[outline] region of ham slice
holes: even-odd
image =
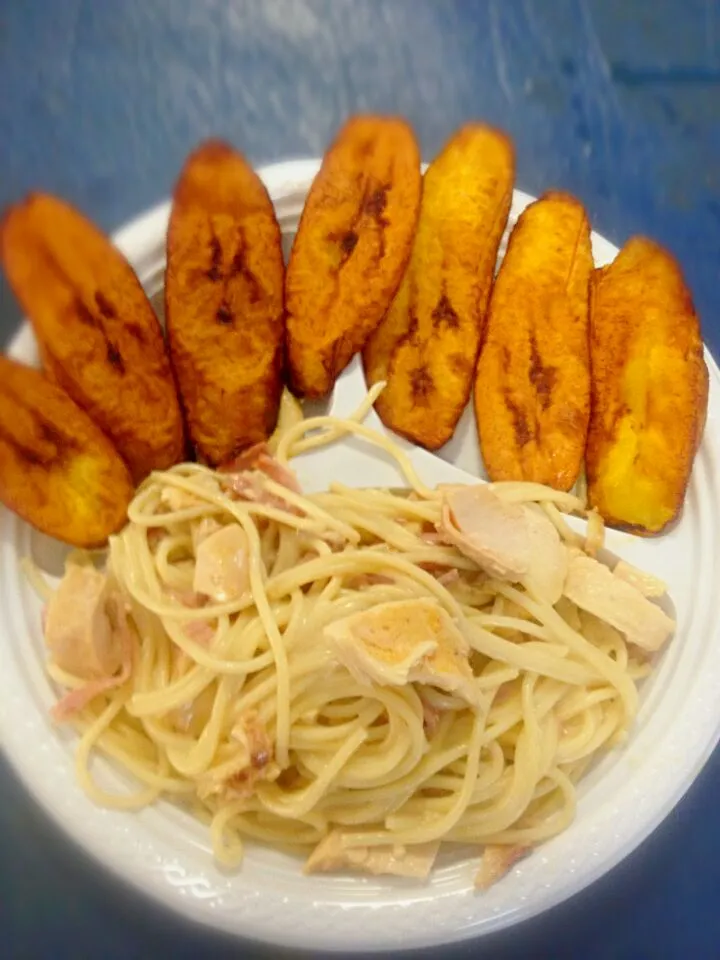
[[[475,879],[475,889],[486,890],[507,874],[514,864],[527,855],[532,848],[519,845],[510,845],[488,844],[484,850],[479,869]]]
[[[237,499],[257,503],[297,515],[301,515],[301,511],[281,497],[275,495],[267,490],[264,480],[264,475],[256,471],[246,473],[226,474],[223,481],[225,488]]]
[[[271,479],[298,494],[302,492],[296,476],[293,471],[277,461],[272,454],[267,442],[261,442],[249,448],[241,453],[231,461],[218,468],[220,472],[236,474],[256,470],[261,472]]]

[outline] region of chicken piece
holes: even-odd
[[[193,526],[191,532],[194,553],[196,553],[200,543],[211,535],[222,529],[222,525],[213,517],[204,517],[201,521]]]
[[[237,759],[211,769],[201,776],[198,786],[198,792],[202,799],[217,795],[225,800],[238,799],[247,799],[252,795],[259,780],[272,781],[279,775],[280,768],[274,761],[274,747],[264,723],[256,710],[248,710],[240,718],[231,731],[231,737],[243,747]]]
[[[467,641],[448,614],[433,599],[415,599],[381,603],[372,608],[335,621],[324,628],[324,635],[330,641],[338,659],[360,683],[399,686],[415,683],[426,684],[455,694],[474,706],[480,705],[481,696],[468,661],[470,649]]]
[[[526,515],[521,505],[502,501],[488,485],[455,486],[442,489],[442,518],[439,532],[462,553],[472,559],[488,574],[499,579],[519,582],[528,574],[530,567],[530,542]]]
[[[327,395],[341,371],[362,347],[387,310],[398,287],[410,255],[419,208],[421,188],[419,149],[410,126],[400,118],[357,116],[347,122],[323,158],[322,166],[310,189],[293,244],[286,274],[287,350],[291,387],[296,394],[316,399]]]
[[[107,577],[91,565],[69,564],[57,589],[50,599],[46,609],[45,624],[45,643],[55,664],[68,674],[90,680],[111,676],[120,669],[123,652],[117,630],[113,628],[108,609],[111,590]]]
[[[582,465],[590,413],[590,367],[588,341],[589,283],[593,266],[588,218],[581,203],[565,193],[549,192],[525,209],[512,232],[506,253],[496,279],[488,311],[486,334],[477,367],[474,400],[480,447],[490,479],[539,482],[567,492],[574,485]]]
[[[116,447],[138,483],[153,469],[165,469],[182,460],[185,452],[184,426],[173,375],[160,324],[131,266],[103,233],[70,205],[48,194],[36,193],[9,208],[0,226],[0,257],[10,285],[34,329],[45,373],[81,407]]]
[[[230,524],[211,534],[199,543],[196,552],[193,590],[206,595],[219,603],[235,600],[250,589],[249,566],[249,550],[247,536],[239,524]]]
[[[623,634],[629,642],[649,652],[657,651],[675,631],[675,622],[658,606],[645,597],[634,585],[616,576],[600,562],[577,551],[571,556],[564,591],[565,596],[579,607],[611,625]]]
[[[189,155],[175,188],[167,238],[167,266],[165,292],[165,310],[168,341],[192,441],[206,463],[217,465],[247,446],[269,437],[276,425],[282,389],[284,322],[284,267],[280,229],[270,197],[262,181],[242,155],[223,142],[211,140],[200,145]]]
[[[363,847],[349,847],[344,845],[344,838],[352,836],[350,832],[334,829],[324,837],[308,857],[303,871],[308,874],[348,869],[373,875],[391,875],[417,879],[426,879],[429,875],[437,855],[440,845],[439,841],[410,845],[394,845]]]
[[[628,241],[611,265],[596,271],[592,282],[590,337],[593,397],[586,456],[589,501],[611,526],[645,535],[658,534],[679,515],[704,426],[708,400],[708,373],[704,357],[699,321],[679,266],[665,249],[641,236]]]
[[[84,685],[67,693],[53,708],[52,715],[57,722],[64,722],[78,713],[94,698],[125,683],[132,673],[132,640],[124,602],[119,593],[110,586],[106,576],[88,565],[70,564],[59,586],[47,605],[44,626],[46,644],[54,663],[64,671],[87,681]]]
[[[503,133],[481,124],[469,122],[453,135],[424,175],[420,214],[410,262],[391,307],[366,344],[362,355],[368,384],[386,380],[386,386],[374,405],[384,423],[396,432],[433,451],[446,443],[452,436],[470,394],[498,252],[513,195],[514,155],[512,143]]]
[[[538,509],[530,505],[523,505],[522,509],[527,523],[530,542],[530,563],[528,573],[522,582],[531,593],[554,606],[562,596],[568,568],[569,556],[568,551],[563,543],[557,530],[550,520]]]
[[[516,862],[528,855],[532,848],[528,846],[489,844],[485,846],[479,869],[475,878],[475,888],[485,891],[505,876]]]
[[[512,582],[526,584],[531,591],[554,606],[561,596],[567,568],[567,552],[555,528],[548,518],[532,507],[504,501],[486,484],[472,486],[453,486],[442,490],[442,519],[439,532],[462,553],[472,559],[490,576]]]
[[[656,599],[664,596],[667,592],[667,585],[660,579],[630,564],[624,560],[620,560],[613,569],[614,576],[631,584],[635,587],[647,598]]]

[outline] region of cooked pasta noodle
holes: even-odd
[[[242,858],[246,838],[295,849],[312,847],[339,828],[344,849],[407,848],[439,841],[534,846],[566,828],[575,814],[575,783],[600,752],[625,738],[637,710],[637,683],[648,671],[647,663],[618,632],[563,599],[553,607],[527,588],[483,575],[476,562],[450,544],[432,539],[441,522],[441,496],[423,484],[405,453],[361,423],[373,396],[351,420],[315,417],[292,426],[277,444],[277,464],[287,466],[298,453],[354,433],[394,457],[406,478],[408,491],[354,490],[331,482],[326,492],[306,496],[271,476],[262,477],[262,498],[234,494],[231,477],[190,462],[151,476],[136,492],[125,529],[110,541],[107,576],[127,604],[134,648],[129,679],[91,698],[72,719],[80,734],[76,771],[82,787],[95,802],[120,809],[136,809],[162,798],[173,800],[207,821],[216,860],[231,866]],[[398,684],[361,679],[331,644],[331,626],[389,603],[427,601],[447,615],[469,643],[473,701],[427,680]],[[240,594],[212,597],[195,589],[202,536],[237,525],[246,543],[247,581]],[[562,514],[584,510],[581,499],[533,484],[494,484],[495,493],[510,503],[539,503],[563,539],[574,549],[583,543]],[[107,755],[137,780],[137,791],[114,795],[94,783],[89,763],[94,750]],[[50,677],[68,690],[80,690],[86,681],[49,663]]]

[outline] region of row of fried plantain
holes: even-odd
[[[43,369],[40,373],[4,357],[0,366],[0,500],[37,528],[67,543],[86,547],[100,545],[124,523],[135,485],[154,469],[165,469],[187,457],[190,443],[205,462],[216,464],[269,435],[277,418],[282,388],[284,325],[284,268],[280,231],[267,190],[243,158],[224,144],[209,141],[190,156],[177,183],[168,233],[165,299],[168,341],[133,269],[102,233],[69,205],[51,196],[36,193],[9,209],[0,226],[0,257],[11,287],[34,329]]]
[[[387,427],[433,451],[450,439],[472,392],[480,447],[490,480],[525,480],[569,491],[586,465],[589,502],[609,524],[643,534],[659,533],[678,516],[704,426],[709,385],[698,319],[679,267],[670,254],[651,241],[637,236],[628,242],[611,266],[594,270],[588,218],[582,205],[570,195],[551,191],[525,209],[512,231],[497,277],[493,280],[496,257],[508,215],[514,180],[513,148],[504,135],[480,125],[470,125],[457,132],[425,173],[419,219],[409,264],[393,303],[363,348],[368,383],[388,382],[375,406]]]
[[[590,503],[614,526],[648,534],[660,532],[679,514],[705,420],[708,383],[698,319],[678,267],[669,253],[643,237],[631,240],[612,266],[594,271],[588,218],[582,205],[570,195],[552,191],[526,209],[513,230],[497,278],[493,281],[498,250],[508,218],[514,185],[514,150],[506,136],[481,124],[468,124],[455,134],[428,169],[419,190],[415,142],[405,123],[358,118],[348,124],[330,149],[309,194],[288,265],[286,292],[289,373],[294,391],[306,397],[324,396],[353,354],[361,347],[367,382],[387,382],[375,406],[387,427],[433,451],[449,441],[472,392],[481,449],[490,479],[537,481],[566,491],[574,485],[585,462]]]
[[[678,516],[704,426],[708,397],[708,377],[698,319],[679,267],[669,253],[641,236],[631,239],[611,265],[594,271],[588,219],[580,203],[568,195],[551,192],[525,209],[513,231],[493,289],[474,383],[474,402],[479,439],[488,474],[494,480],[528,480],[567,490],[573,486],[585,462],[589,502],[610,525],[642,534],[657,534]]]
[[[45,377],[10,363],[0,397],[0,498],[41,530],[72,543],[97,544],[121,524],[135,482],[186,457],[190,445],[205,462],[215,466],[272,433],[285,377],[299,397],[324,397],[353,355],[362,350],[368,382],[387,381],[377,409],[388,427],[433,450],[449,440],[473,389],[480,443],[490,479],[526,479],[569,489],[586,458],[590,499],[609,522],[648,533],[660,530],[678,513],[704,421],[708,385],[698,324],[680,273],[669,255],[647,240],[631,241],[612,267],[593,272],[589,222],[579,202],[554,192],[526,208],[513,231],[504,261],[493,285],[496,258],[510,208],[514,179],[514,151],[507,137],[481,124],[469,124],[455,134],[421,179],[418,147],[410,127],[399,118],[353,117],[327,152],[310,190],[285,273],[279,225],[265,187],[241,155],[220,142],[206,142],[188,158],[175,189],[168,233],[165,304],[168,343],[130,265],[102,234],[71,207],[47,195],[34,195],[9,210],[0,229],[0,254],[7,276],[37,336]]]
[[[230,460],[242,449],[269,436],[276,423],[286,371],[297,394],[313,397],[328,393],[339,374],[379,322],[399,284],[409,256],[419,205],[421,185],[419,149],[408,125],[401,120],[357,116],[341,131],[310,191],[286,280],[280,228],[265,186],[243,157],[225,144],[209,140],[189,156],[175,188],[168,231],[165,306],[167,343],[148,299],[130,265],[102,233],[69,205],[51,196],[36,193],[8,210],[0,227],[0,258],[13,291],[33,326],[43,367],[42,374],[4,358],[5,385],[0,393],[0,499],[41,531],[78,546],[96,546],[122,525],[134,485],[155,469],[165,469],[193,452],[211,466]]]

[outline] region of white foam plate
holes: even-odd
[[[236,934],[278,944],[340,951],[406,948],[457,941],[495,931],[540,913],[586,887],[630,853],[668,814],[698,774],[720,736],[720,624],[714,600],[720,579],[717,545],[720,541],[718,453],[720,448],[720,372],[708,354],[711,377],[709,416],[681,522],[668,534],[653,541],[610,532],[608,548],[668,580],[678,616],[678,632],[642,691],[640,714],[627,746],[608,755],[582,783],[576,820],[568,830],[516,866],[506,878],[482,895],[471,888],[478,857],[461,852],[443,854],[429,884],[418,886],[391,879],[301,876],[300,861],[265,847],[250,846],[242,868],[234,874],[221,872],[213,863],[206,828],[166,802],[134,814],[97,809],[77,786],[73,766],[74,734],[54,728],[47,715],[56,695],[44,672],[38,602],[19,570],[18,558],[30,553],[41,557],[44,566],[59,569],[63,551],[6,511],[0,509],[0,637],[3,649],[0,677],[0,741],[5,754],[32,795],[65,833],[94,858],[149,897],[192,920]],[[162,204],[120,230],[115,238],[151,294],[162,282],[168,204]],[[291,239],[318,161],[278,163],[260,171],[274,201],[286,239]],[[479,476],[482,469],[471,415],[466,411],[455,437],[441,453],[445,459]],[[356,363],[337,383],[333,405],[349,410],[365,388]],[[37,359],[32,335],[25,325],[12,343],[10,353],[31,363]],[[597,265],[609,262],[617,252],[615,246],[593,233],[593,249]],[[123,787],[122,776],[99,760],[94,767],[104,783]],[[532,198],[516,190],[509,225]]]

